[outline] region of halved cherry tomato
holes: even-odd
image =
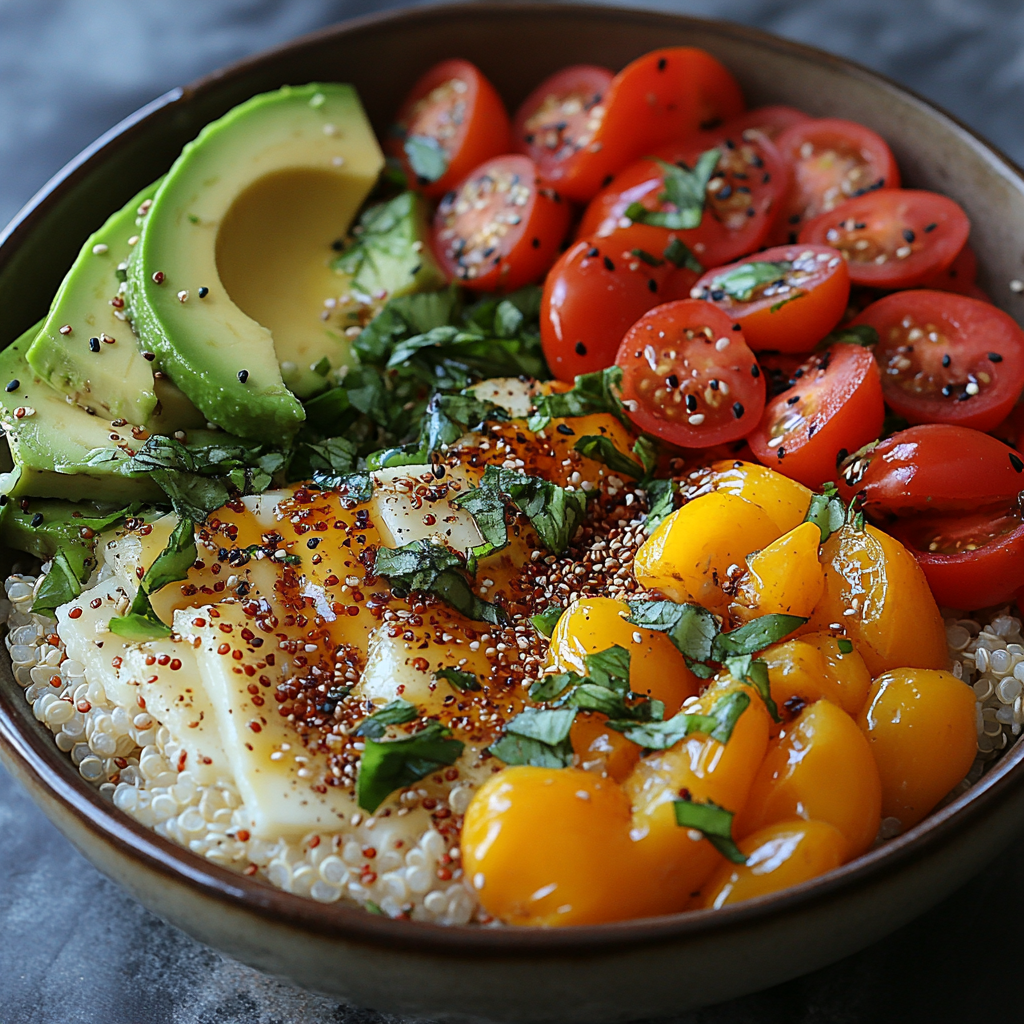
[[[954,608],[977,609],[1009,601],[1024,583],[1024,524],[1018,511],[979,512],[960,516],[931,516],[899,521],[891,528],[893,533],[913,554],[922,568],[937,602]]]
[[[478,165],[509,150],[511,146],[511,126],[503,102],[494,87],[474,65],[460,58],[436,64],[415,83],[399,111],[387,147],[390,154],[400,160],[411,186],[434,198],[444,194]]]
[[[433,242],[435,251],[445,271],[467,289],[512,291],[540,277],[553,263],[568,225],[569,208],[557,195],[540,186],[533,161],[522,155],[505,155],[486,162],[478,167],[441,201],[435,214]]]
[[[841,464],[838,480],[839,492],[845,502],[858,496],[862,509],[872,518],[905,517],[923,513],[947,515],[1009,507],[1024,488],[1024,460],[1008,445],[980,431],[951,424],[930,424],[911,427],[895,434],[862,452],[853,453]]]
[[[953,200],[933,192],[903,189],[882,189],[853,199],[805,224],[799,235],[800,242],[833,245],[848,259],[851,280],[859,284],[891,289],[915,287],[922,284],[948,268],[965,244],[970,228],[966,214]]]
[[[878,188],[897,188],[900,184],[899,171],[891,150],[882,138],[863,125],[839,119],[818,119],[795,123],[775,139],[780,154],[792,170],[788,193],[782,202],[775,236],[778,242],[794,241],[803,224],[853,197]]]
[[[697,276],[694,271],[676,267],[659,253],[649,253],[641,246],[649,239],[635,229],[625,229],[609,238],[577,241],[565,252],[546,275],[540,317],[542,347],[549,366],[556,377],[571,383],[577,375],[602,369],[612,365],[624,334],[643,314],[658,304],[687,293]],[[679,280],[667,295],[665,287],[670,278]]]
[[[813,119],[795,108],[784,105],[770,105],[751,109],[728,122],[723,128],[724,132],[747,139],[759,135],[773,141],[784,131],[794,125],[804,123]]]
[[[524,101],[515,115],[513,126],[514,145],[516,150],[529,156],[536,162],[541,179],[571,199],[588,199],[589,195],[581,197],[575,194],[581,172],[585,175],[587,161],[594,158],[590,149],[601,126],[606,108],[601,104],[614,78],[611,70],[594,65],[573,65],[547,78]]]
[[[926,281],[921,286],[931,289],[949,291],[976,297],[975,292],[979,290],[976,285],[977,269],[977,255],[968,241],[947,268]]]
[[[697,132],[700,128],[722,122],[743,112],[744,103],[738,83],[724,66],[707,52],[691,47],[671,47],[648,52],[622,69],[609,84],[600,103],[591,107],[583,127],[587,140],[571,159],[562,163],[562,175],[549,179],[567,198],[587,203],[616,174],[632,162],[663,145]],[[550,173],[546,162],[541,174]]]
[[[748,343],[755,352],[766,349],[778,352],[808,352],[836,325],[846,308],[849,294],[849,276],[842,256],[835,249],[814,245],[789,246],[768,249],[756,254],[756,259],[748,259],[710,271],[697,281],[690,295],[714,303],[742,327]]]
[[[739,327],[712,304],[696,300],[683,300],[656,307],[638,320],[624,337],[615,360],[623,369],[622,392],[629,417],[637,427],[683,448],[706,447],[743,437],[759,419],[764,406],[765,381]]]
[[[840,453],[856,449],[879,437],[884,417],[884,406],[878,370],[870,351],[857,345],[836,344],[810,357],[801,369],[795,384],[767,404],[758,429],[747,438],[757,458],[764,464],[812,488],[818,488],[835,477]]]
[[[766,379],[767,393],[769,399],[773,398],[793,385],[800,378],[794,377],[795,372],[801,369],[807,357],[806,353],[784,353],[773,351],[760,351],[757,356],[759,364]]]
[[[929,290],[914,290],[887,295],[867,308],[854,322],[875,327],[880,339],[874,353],[882,371],[884,397],[889,406],[911,423],[954,423],[984,431],[994,428],[1006,417],[1024,387],[1024,332],[1010,316],[986,302],[953,293]]]
[[[1013,407],[1004,421],[990,431],[994,436],[1021,452],[1024,441],[1024,405],[1018,404]]]
[[[648,247],[654,252],[664,248],[673,234],[683,242],[704,266],[722,266],[762,246],[770,226],[775,205],[785,186],[787,171],[772,143],[764,138],[744,139],[710,132],[696,139],[655,150],[652,155],[629,166],[595,197],[588,207],[578,230],[578,237],[605,237],[630,224],[625,212],[635,203],[646,211],[632,218],[633,223],[643,223],[652,237]],[[663,225],[666,218],[672,225],[678,210],[666,188],[666,175],[672,171],[666,164],[686,169],[694,168],[703,154],[716,149],[720,157],[707,183],[703,212],[698,226],[692,229]]]

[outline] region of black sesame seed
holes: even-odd
[[[89,339],[89,347],[91,352],[95,353],[100,351],[100,342],[98,338],[94,337]]]
[[[837,470],[838,470],[843,461],[848,457],[849,453],[848,449],[844,448],[840,448],[837,454],[836,459],[836,466]]]
[[[742,418],[745,412],[743,404],[738,401],[733,404],[732,408],[734,415],[737,419]]]
[[[557,432],[566,436],[571,436],[575,434],[574,430],[566,424],[562,423],[564,424],[559,424],[556,428]]]
[[[783,460],[786,454],[785,448],[781,445],[777,450],[777,457],[780,462]]]
[[[657,282],[653,279],[648,279],[648,290],[653,293],[657,293],[658,287]]]
[[[755,363],[751,367],[750,371],[752,376],[756,379],[760,377],[760,370],[759,366]]]
[[[951,363],[951,357],[948,353],[942,356],[942,367],[948,367]]]
[[[671,374],[666,378],[665,382],[668,388],[674,389],[678,388],[680,382],[678,376],[675,374]]]
[[[739,331],[742,329],[740,324],[737,323],[732,325],[732,330],[735,331]]]
[[[9,500],[8,495],[4,494],[0,494],[0,507],[5,506]]]
[[[533,248],[538,249],[540,248],[541,243],[539,238],[534,237],[531,242]]]
[[[801,214],[793,214],[789,216],[788,220],[791,225],[795,225],[799,223],[801,219]]]
[[[331,243],[331,247],[333,251],[339,252],[343,250],[345,246],[344,239],[336,239]]]
[[[712,379],[709,383],[710,388],[714,391],[718,391],[720,388],[720,383],[718,379]]]
[[[588,257],[595,258],[600,255],[598,248],[592,247],[588,250],[587,255]]]
[[[205,286],[201,286],[198,290],[198,295],[201,299],[206,297],[209,293],[209,288]]]
[[[1009,455],[1009,459],[1014,470],[1020,474],[1024,470],[1024,461],[1016,454],[1011,452]]]
[[[950,397],[953,392],[953,389],[951,385],[945,385],[941,390],[942,395],[945,397]]]
[[[307,540],[307,548],[311,549],[315,549],[319,544],[321,542],[321,538],[314,537]]]
[[[914,242],[916,237],[915,233],[912,229],[908,228],[904,228],[902,232],[903,237],[908,244]]]
[[[957,401],[964,401],[968,400],[971,396],[966,390],[957,396]]]
[[[583,356],[587,354],[587,348],[583,342],[577,342],[575,346],[575,351],[577,355]]]
[[[608,271],[615,271],[615,265],[613,261],[606,255],[603,259],[603,263],[605,267]]]
[[[789,407],[795,404],[800,400],[800,395],[796,395],[788,398],[786,403]]]
[[[695,412],[697,408],[697,400],[695,395],[691,394],[687,394],[685,397],[685,403],[687,411],[691,413]]]
[[[237,372],[237,378],[241,384],[245,384],[249,377],[249,370],[243,369]]]
[[[43,524],[44,518],[43,514],[36,512],[32,517],[30,523],[31,527],[37,527]]]
[[[20,381],[17,379],[13,379],[9,381],[5,387],[5,392],[10,393],[16,391],[20,386]]]
[[[986,356],[991,362],[996,363],[1000,363],[1003,359],[1002,355],[998,353],[991,352]]]
[[[726,294],[723,289],[713,289],[710,293],[710,299],[715,302],[724,300]]]
[[[659,59],[657,63],[657,67],[658,71],[664,71],[667,65],[667,59],[663,57]]]
[[[937,228],[937,223],[931,223],[924,228],[925,233],[929,233]]]

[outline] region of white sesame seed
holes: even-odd
[[[108,246],[103,243],[96,243],[92,248],[92,253],[96,255],[102,255],[108,252]]]
[[[1024,292],[1024,282],[1018,279],[1014,279],[1009,282],[1009,287],[1012,292],[1017,293]]]
[[[730,342],[730,338],[722,336],[715,343],[715,347],[716,351],[721,352],[728,348]]]

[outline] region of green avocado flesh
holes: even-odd
[[[348,352],[342,329],[320,316],[347,279],[333,268],[331,242],[344,234],[383,167],[383,157],[354,89],[346,85],[314,84],[256,96],[206,127],[184,150],[157,191],[129,263],[129,292],[136,330],[144,347],[155,352],[160,366],[210,421],[242,437],[288,440],[304,421],[301,399],[326,388],[329,371],[345,366]]]

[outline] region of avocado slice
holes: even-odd
[[[29,365],[24,355],[41,327],[37,324],[0,353],[0,422],[5,430],[15,469],[0,476],[0,493],[11,496],[59,497],[74,500],[91,498],[114,502],[163,500],[162,491],[146,477],[131,478],[124,473],[125,463],[143,443],[133,438],[131,425],[114,427],[109,419],[88,413],[49,385]],[[89,464],[98,451],[110,452],[113,457],[98,464]]]
[[[320,316],[344,280],[331,266],[331,243],[348,227],[383,166],[382,154],[353,87],[342,84],[314,84],[258,95],[207,126],[193,142],[187,145],[156,193],[129,264],[129,291],[136,329],[144,346],[156,353],[161,366],[210,421],[242,437],[289,438],[301,425],[305,415],[298,399],[326,388],[326,370],[345,365],[348,349],[342,334]],[[288,368],[286,388],[280,367]]]
[[[387,299],[415,292],[442,289],[448,281],[432,253],[427,206],[423,198],[414,192],[406,191],[388,201],[370,207],[362,215],[353,231],[353,241],[334,262],[334,268],[350,276],[349,287],[356,301],[381,303]]]
[[[60,287],[37,337],[27,351],[27,361],[39,376],[81,406],[109,418],[124,418],[133,423],[147,425],[157,405],[152,362],[144,359],[124,310],[124,263],[131,249],[130,239],[137,235],[146,204],[156,192],[157,183],[146,188],[104,223],[102,227],[88,238]]]

